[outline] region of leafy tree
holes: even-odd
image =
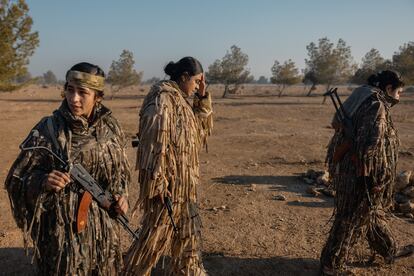
[[[307,49],[309,58],[305,60],[306,65],[305,76],[312,76],[315,80],[314,84],[325,84],[328,90],[332,84],[344,82],[348,81],[355,71],[356,66],[353,62],[353,60],[350,47],[346,45],[345,41],[341,39],[338,40],[336,47],[326,37],[319,39],[317,46],[313,41],[305,48]]]
[[[366,83],[367,78],[372,74],[378,71],[383,70],[390,66],[390,62],[386,60],[382,57],[377,49],[373,48],[368,52],[367,52],[363,58],[362,57],[362,62],[360,68],[357,69],[355,73],[351,79],[351,82],[357,84],[362,84]]]
[[[27,71],[26,73],[17,77],[16,76],[15,82],[18,84],[23,84],[27,83],[32,80],[32,75]]]
[[[316,90],[316,87],[319,83],[319,81],[314,71],[308,71],[307,74],[306,72],[302,81],[305,85],[311,85],[311,86],[307,94],[307,96],[310,96],[312,91]]]
[[[279,96],[280,98],[285,88],[289,86],[300,82],[299,70],[296,67],[294,62],[290,59],[286,61],[282,64],[281,64],[276,60],[274,64],[271,69],[272,73],[271,82],[279,85]]]
[[[127,50],[123,50],[118,61],[113,61],[111,65],[108,73],[107,82],[111,84],[111,90],[112,92],[111,99],[113,98],[114,94],[118,92],[119,90],[130,86],[137,85],[140,83],[144,72],[138,72],[133,68],[135,63],[132,52]]]
[[[346,45],[345,41],[339,38],[336,48],[334,49],[334,53],[336,68],[334,76],[331,83],[340,83],[349,82],[350,77],[353,75],[357,67],[353,59],[351,52],[351,47]]]
[[[223,78],[222,67],[221,61],[217,59],[218,60],[215,60],[213,64],[211,64],[208,68],[208,72],[206,72],[206,77],[207,79],[209,84],[216,84],[221,83]]]
[[[0,0],[0,90],[13,90],[20,86],[14,83],[19,77],[24,76],[27,72],[27,66],[29,62],[29,57],[33,55],[35,48],[39,45],[38,33],[31,31],[33,20],[28,14],[29,10],[28,6],[24,0],[18,0],[16,3],[9,0]]]
[[[406,43],[402,46],[399,47],[399,51],[394,53],[393,57],[392,58],[394,67],[402,76],[404,80],[407,84],[414,84],[414,41]]]
[[[237,93],[237,91],[240,87],[241,84],[250,82],[254,79],[250,74],[250,72],[245,68],[248,62],[248,55],[242,52],[240,48],[234,45],[232,45],[230,50],[221,60],[217,60],[209,66],[208,71],[206,75],[208,82],[213,83],[223,83],[225,87],[224,92],[222,97],[225,98],[228,93]]]
[[[43,80],[45,84],[56,84],[58,82],[56,77],[54,73],[50,70],[47,71],[47,72],[43,74]]]
[[[269,80],[264,76],[260,76],[256,82],[258,84],[268,84],[269,82]]]

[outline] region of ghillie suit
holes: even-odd
[[[13,214],[18,225],[23,231],[26,250],[29,246],[29,239],[33,241],[34,253],[33,258],[37,261],[38,275],[113,275],[121,270],[123,265],[120,244],[119,226],[115,220],[111,219],[106,211],[98,206],[95,201],[91,202],[88,208],[89,212],[85,228],[81,231],[76,227],[78,208],[83,194],[78,183],[72,182],[58,192],[47,192],[42,184],[48,173],[54,169],[58,170],[60,163],[48,152],[40,150],[21,151],[10,170],[5,183],[10,198]],[[94,107],[90,123],[86,118],[72,115],[65,99],[59,109],[54,112],[52,116],[43,118],[34,128],[23,143],[24,147],[41,146],[49,148],[71,162],[81,163],[84,167],[102,187],[112,193],[127,196],[127,186],[130,181],[130,175],[129,166],[124,149],[126,141],[123,132],[109,109],[99,103]]]
[[[323,248],[320,260],[322,267],[334,269],[341,269],[348,258],[349,251],[354,244],[366,238],[372,251],[378,253],[383,256],[386,262],[392,262],[396,249],[396,243],[387,223],[386,214],[392,203],[393,186],[395,180],[399,140],[390,115],[390,109],[393,99],[380,90],[369,86],[363,86],[356,89],[344,103],[344,108],[352,121],[354,140],[350,148],[337,158],[342,146],[348,143],[343,127],[335,115],[332,124],[336,131],[330,142],[327,155],[327,161],[336,193],[334,214],[335,218],[327,242]],[[382,188],[380,192],[372,192],[374,185]]]
[[[174,81],[162,81],[154,85],[146,97],[140,112],[139,139],[136,167],[139,171],[140,192],[136,207],[140,206],[143,212],[141,237],[129,248],[126,260],[125,275],[150,275],[151,270],[166,251],[171,247],[171,261],[169,275],[205,275],[200,254],[200,247],[201,239],[200,234],[201,222],[198,212],[196,187],[199,183],[199,151],[212,129],[212,115],[211,100],[209,95],[201,98],[196,94],[192,107],[186,97]],[[178,229],[175,233],[166,209],[160,200],[159,195],[165,196],[168,190],[171,194],[173,209],[173,218]]]

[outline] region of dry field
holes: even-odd
[[[321,106],[322,96],[304,97],[307,91],[304,87],[292,87],[280,99],[274,87],[270,86],[249,85],[244,87],[243,94],[221,100],[221,86],[208,87],[214,95],[215,121],[214,135],[209,139],[209,153],[202,152],[200,165],[202,180],[199,189],[200,210],[203,221],[203,253],[205,265],[211,275],[317,275],[320,252],[329,231],[333,199],[325,196],[314,197],[306,194],[307,185],[297,176],[309,169],[324,169],[325,148],[332,133],[329,125],[333,112],[331,102]],[[7,172],[18,152],[18,146],[36,122],[59,106],[61,88],[54,87],[44,88],[32,86],[16,92],[0,94],[0,143],[1,147],[0,170],[0,183],[4,183]],[[9,201],[5,190],[0,188],[0,274],[11,275],[29,275],[34,273],[29,258],[24,255],[21,232],[16,226],[11,215]],[[414,94],[407,94],[399,105],[394,108],[393,117],[398,129],[402,143],[399,170],[414,170]],[[111,108],[130,138],[137,131],[138,111],[149,86],[124,90],[112,100],[105,100],[104,104]],[[350,270],[357,275],[414,275],[414,257],[399,260],[392,266],[383,265],[379,260],[371,266],[355,261]],[[391,226],[400,244],[414,243],[414,220],[396,217],[391,219]],[[136,172],[130,188],[131,202],[135,200],[137,192]],[[136,161],[133,149],[129,147],[128,155],[132,164]],[[340,87],[343,98],[351,91],[346,87]],[[274,195],[286,196],[286,201],[273,200]],[[128,246],[129,238],[124,232],[124,248]],[[136,227],[139,218],[133,218],[133,222]],[[360,244],[366,254],[365,244]]]

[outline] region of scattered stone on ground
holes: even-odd
[[[272,197],[273,200],[286,201],[286,197],[283,195],[273,195],[273,199]]]
[[[320,171],[312,170],[314,169],[309,169],[306,173],[302,174],[302,178],[305,183],[313,185],[320,185],[329,186],[331,181],[330,180],[329,172],[325,170]]]
[[[414,180],[412,171],[402,171],[397,177],[395,185],[394,208],[395,211],[401,213],[404,217],[409,218],[414,218]]]
[[[225,210],[229,210],[228,206],[224,205],[217,207],[213,207],[208,210],[212,211],[217,212],[220,210],[225,211]]]
[[[249,191],[255,192],[256,190],[256,184],[251,184],[252,185],[248,188],[248,192]]]
[[[314,187],[311,186],[307,188],[306,192],[311,195],[316,196],[318,196],[322,194],[316,189],[318,188]]]
[[[327,187],[322,189],[321,190],[320,192],[326,196],[331,197],[335,197],[336,192],[331,187]]]
[[[410,171],[404,171],[399,174],[398,173],[397,179],[395,185],[395,191],[400,192],[398,191],[402,191],[405,188],[410,184],[410,178],[412,174],[412,172]]]
[[[332,188],[331,186],[331,182],[329,174],[329,172],[325,170],[318,171],[311,169],[309,169],[306,173],[302,174],[302,179],[306,184],[311,185],[306,189],[306,193],[315,196],[319,196],[322,194],[329,197],[333,197],[335,196],[335,192]]]
[[[327,188],[330,184],[329,173],[326,171],[325,170],[323,174],[318,176],[316,180],[317,184],[326,186]]]
[[[414,203],[413,203],[409,201],[407,201],[407,202],[399,204],[398,206],[398,210],[404,214],[407,213],[412,213],[414,210]]]

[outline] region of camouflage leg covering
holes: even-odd
[[[342,269],[345,262],[348,256],[353,241],[358,233],[355,228],[352,222],[352,219],[348,218],[339,217],[337,216],[334,222],[328,239],[322,251],[320,262],[322,267],[327,266],[325,267],[336,269]]]
[[[397,250],[397,246],[393,235],[387,224],[387,221],[385,217],[385,213],[382,211],[375,211],[374,218],[371,225],[368,229],[367,236],[368,241],[371,248],[372,249],[383,257],[386,262],[392,262]]]
[[[387,263],[392,262],[397,250],[396,242],[387,224],[385,213],[381,210],[372,210],[365,213],[357,212],[353,219],[341,217],[336,217],[327,242],[322,252],[320,260],[322,267],[324,266],[335,269],[342,269],[348,258],[349,251],[354,244],[362,238],[366,237],[371,249],[382,256]]]
[[[168,275],[191,275],[198,276],[207,275],[202,264],[200,250],[200,242],[201,238],[198,231],[194,234],[191,222],[195,219],[186,217],[180,219],[179,211],[186,203],[182,204],[179,209],[177,205],[173,205],[174,219],[178,226],[178,233],[174,233],[173,227],[167,212],[163,205],[155,202],[153,212],[149,212],[143,216],[143,227],[138,240],[134,242],[127,253],[123,275],[150,275],[152,269],[158,262],[161,256],[165,254],[171,245],[171,261]],[[183,227],[184,222],[187,227]]]
[[[160,258],[166,251],[171,242],[173,234],[173,227],[169,222],[169,218],[167,212],[161,204],[154,204],[154,210],[145,214],[143,220],[144,225],[140,233],[139,239],[134,241],[133,245],[129,249],[127,253],[123,275],[150,275],[152,268],[156,265]]]
[[[201,256],[199,248],[200,239],[195,235],[183,239],[176,235],[173,241],[172,250],[171,270],[170,275],[183,275],[200,276],[207,275],[202,263]]]

